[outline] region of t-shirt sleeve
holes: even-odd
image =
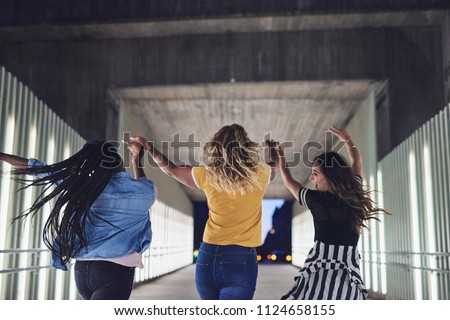
[[[205,168],[202,166],[198,166],[200,167],[193,167],[191,172],[194,182],[199,189],[203,189],[205,183],[206,175]]]
[[[307,188],[301,188],[299,191],[299,195],[298,200],[299,198],[299,203],[304,206],[308,207],[308,204],[310,199],[310,195],[313,190],[311,190]]]
[[[313,205],[313,203],[321,202],[322,201],[321,196],[321,192],[314,190],[306,188],[301,188],[299,192],[299,202],[300,204],[306,206],[310,210]]]

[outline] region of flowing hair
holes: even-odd
[[[52,207],[43,229],[43,240],[45,244],[60,260],[63,265],[67,264],[80,250],[88,245],[84,230],[85,220],[94,217],[104,220],[91,212],[90,207],[100,194],[108,183],[115,169],[123,163],[115,147],[111,143],[95,141],[86,143],[81,150],[67,159],[54,164],[27,168],[16,168],[11,170],[11,174],[14,179],[25,184],[18,191],[34,186],[41,186],[41,192],[32,205],[13,220],[35,216],[39,209],[51,201]],[[17,177],[24,174],[38,176],[36,180],[31,180]]]
[[[378,207],[376,203],[370,197],[370,190],[365,189],[361,183],[357,181],[351,168],[347,162],[339,153],[333,152],[325,152],[315,158],[314,163],[320,167],[329,184],[332,193],[336,194],[352,209],[349,213],[354,229],[359,235],[363,232],[363,228],[370,229],[366,223],[369,219],[381,220],[376,216],[383,213],[391,216],[391,213],[382,208]]]
[[[207,155],[208,160],[205,166],[206,170],[210,173],[209,182],[217,191],[222,191],[231,194],[239,193],[241,195],[263,188],[257,174],[257,167],[262,164],[261,151],[259,144],[250,140],[244,128],[236,123],[222,128],[213,136],[211,141],[205,144],[204,151]]]

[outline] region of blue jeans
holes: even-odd
[[[202,243],[199,252],[196,264],[196,273],[195,278],[197,290],[202,300],[252,300],[255,291],[258,271],[256,256],[256,249],[234,245],[228,245],[224,246]]]
[[[108,261],[87,261],[77,260],[75,264],[75,282],[80,296],[85,300],[125,300],[129,299],[133,285],[135,268],[124,266]]]

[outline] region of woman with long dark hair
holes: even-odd
[[[356,146],[347,132],[332,126],[329,130],[342,141],[344,141],[351,160],[351,165],[337,152],[325,152],[315,158],[309,179],[315,185],[315,190],[306,189],[300,183],[293,179],[286,162],[283,150],[278,144],[279,167],[284,184],[301,204],[309,209],[313,217],[315,233],[315,244],[309,253],[303,266],[296,277],[294,286],[281,299],[323,300],[356,299],[367,299],[367,292],[360,274],[359,264],[360,256],[357,247],[360,235],[370,219],[377,219],[378,214],[390,214],[385,210],[378,207],[370,197],[370,191],[363,188],[362,173],[362,160]]]
[[[20,190],[30,187],[41,187],[41,192],[29,209],[19,215],[15,219],[36,215],[43,206],[50,203],[51,210],[43,228],[43,237],[45,244],[52,252],[53,267],[67,271],[67,264],[75,258],[75,279],[78,291],[82,298],[88,300],[103,299],[128,299],[133,285],[135,267],[143,268],[141,255],[149,246],[152,235],[149,210],[156,198],[156,188],[151,180],[147,179],[141,165],[143,151],[137,143],[129,144],[128,148],[132,153],[134,179],[125,170],[122,159],[112,143],[95,141],[87,143],[77,153],[65,160],[49,165],[36,159],[27,159],[0,152],[0,160],[10,163],[14,168],[11,172],[13,178],[26,184]],[[35,180],[24,179],[23,175],[38,176]]]
[[[227,300],[252,299],[255,291],[258,271],[256,256],[256,248],[262,244],[262,200],[267,185],[274,176],[276,167],[265,164],[262,158],[260,145],[249,138],[244,128],[237,124],[222,127],[204,147],[204,165],[195,167],[189,166],[177,166],[160,153],[145,137],[133,137],[131,141],[138,141],[144,145],[160,168],[167,174],[189,187],[202,189],[206,195],[209,211],[209,216],[205,227],[196,265],[196,286],[201,299],[219,299]]]

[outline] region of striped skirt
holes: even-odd
[[[328,245],[321,242],[316,242],[314,246],[310,251],[305,262],[305,266],[300,269],[298,274],[295,278],[295,283],[289,292],[284,295],[281,299],[286,300],[365,300],[368,294],[361,278],[359,266],[360,255],[356,247],[340,245]]]

